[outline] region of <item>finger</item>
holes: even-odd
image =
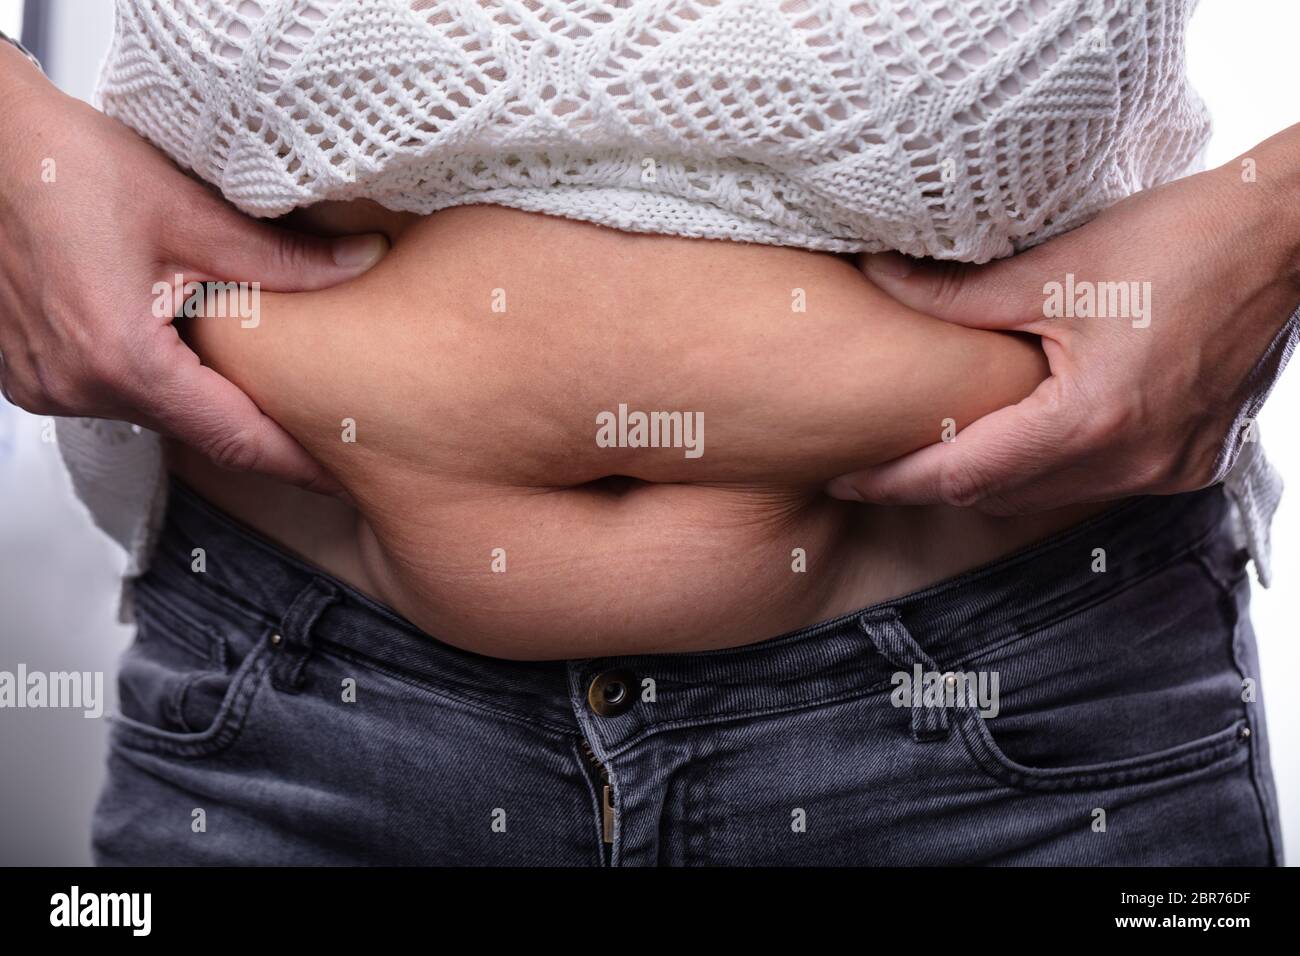
[[[1045,272],[1041,254],[1035,256],[1035,251],[982,265],[905,257],[897,253],[859,254],[857,263],[867,277],[889,295],[910,308],[954,323],[983,328],[1015,328],[1043,318],[1043,289]]]
[[[934,444],[880,465],[835,479],[826,486],[827,495],[844,500],[894,505],[946,504],[961,507],[975,506],[1005,513],[1020,510],[1014,491],[1048,471],[1069,452],[1064,443],[1070,431],[1058,427],[1045,387],[1050,379],[1024,401],[986,415],[958,433],[954,441]]]
[[[166,405],[146,410],[147,420],[140,423],[192,446],[219,465],[233,470],[254,471],[322,494],[337,494],[341,489],[337,481],[289,434],[262,412],[248,396],[214,370],[200,364],[196,356],[177,339],[174,353],[150,394],[166,396]]]
[[[1144,492],[1101,472],[1105,464],[1094,455],[1079,454],[1058,461],[1053,469],[1031,475],[1026,481],[1006,487],[997,498],[977,504],[978,509],[992,515],[1018,515],[1049,511],[1080,503],[1113,500]]]
[[[376,232],[330,238],[314,236],[258,221],[205,194],[200,201],[206,204],[198,216],[178,217],[181,222],[171,227],[163,245],[173,260],[219,280],[258,283],[268,291],[295,292],[326,288],[362,275],[380,261],[390,248],[386,236]]]

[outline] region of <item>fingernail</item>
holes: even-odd
[[[898,279],[904,278],[913,272],[912,260],[896,252],[884,252],[865,256],[862,260],[862,270],[870,276],[877,276],[881,278]]]
[[[368,269],[378,262],[388,250],[389,246],[387,239],[382,234],[373,233],[342,237],[335,240],[332,245],[333,260],[338,266],[351,269]]]
[[[846,478],[841,477],[833,480],[827,484],[825,490],[830,497],[841,500],[860,502],[864,500],[861,494],[853,484]]]

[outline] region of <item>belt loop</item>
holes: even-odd
[[[320,616],[330,605],[340,600],[340,591],[327,581],[316,576],[294,600],[285,613],[280,626],[280,640],[273,648],[275,658],[271,666],[272,685],[279,691],[296,694],[305,686],[305,667],[313,648],[313,629]]]
[[[860,615],[858,625],[883,657],[914,680],[915,667],[919,664],[927,675],[937,675],[938,667],[913,639],[894,608],[887,608]],[[913,739],[918,742],[946,740],[950,731],[948,708],[944,706],[927,706],[924,702],[923,688],[916,688],[917,694],[913,697],[911,725]]]

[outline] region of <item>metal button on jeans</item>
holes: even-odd
[[[628,710],[634,701],[637,682],[634,673],[621,669],[599,673],[592,681],[589,687],[587,697],[590,708],[598,715],[610,717],[619,715]]]

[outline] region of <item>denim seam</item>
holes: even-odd
[[[854,624],[862,617],[891,612],[905,617],[909,607],[942,597],[950,590],[974,583],[991,574],[999,573],[1031,560],[1056,547],[1083,535],[1093,528],[1140,505],[1144,499],[1139,498],[1102,513],[1016,552],[926,587],[849,612],[832,619],[746,645],[692,652],[692,659],[742,657],[761,653],[818,637],[827,632]],[[1057,614],[1029,623],[1029,630],[1018,632],[1002,640],[1016,640],[1048,628],[1071,614],[1092,608],[1134,586],[1183,557],[1189,551],[1203,546],[1218,530],[1213,526],[1204,530],[1196,539],[1159,559],[1155,565],[1141,576],[1127,581],[1107,582],[1089,603],[1064,614]],[[574,661],[599,670],[603,663],[634,660],[638,655],[608,655]],[[974,649],[971,654],[984,654],[1001,645],[992,643]],[[854,627],[850,634],[873,647],[868,636]],[[1160,549],[1148,548],[1143,554],[1150,554]]]
[[[416,628],[393,610],[334,576],[301,560],[218,509],[175,478],[180,490],[180,496],[185,498],[189,504],[204,512],[208,518],[239,538],[241,543],[254,547],[276,562],[286,564],[299,574],[323,579],[339,588],[350,601],[387,619],[406,632],[427,640],[431,636]],[[215,579],[209,579],[206,585],[237,604],[246,613],[253,614],[260,620],[267,620],[268,611],[249,605],[236,593]],[[185,570],[184,563],[173,563]]]
[[[464,705],[477,711],[508,719],[535,729],[542,728],[565,737],[581,736],[576,728],[559,725],[531,714],[495,707],[478,699],[449,692],[393,666],[326,638],[319,638],[316,653],[373,669],[409,686],[415,687],[443,701]]]
[[[304,572],[338,589],[343,595],[343,599],[335,604],[340,607],[358,606],[364,611],[376,614],[407,636],[426,644],[433,642],[435,646],[441,643],[436,637],[420,630],[391,610],[360,593],[346,583],[325,572],[302,567]],[[275,612],[245,602],[217,580],[209,578],[200,584],[205,596],[209,594],[225,608],[239,613],[248,623],[267,628],[278,628],[281,621]],[[288,556],[272,553],[282,560],[289,560]],[[202,600],[197,595],[194,600]]]
[[[1117,583],[1106,590],[1093,595],[1089,600],[1064,612],[1059,613],[1026,630],[1018,630],[1004,637],[972,649],[964,654],[960,660],[941,665],[943,669],[963,668],[994,652],[1023,640],[1034,637],[1051,627],[1086,611],[1092,610],[1115,599],[1172,566],[1176,562],[1201,549],[1216,532],[1213,528],[1202,537],[1187,545],[1164,561],[1121,583]]]
[[[1224,764],[1248,760],[1248,749],[1240,740],[1240,731],[1246,720],[1240,719],[1208,736],[1148,755],[1084,767],[1038,768],[1019,764],[1003,752],[978,714],[972,711],[958,716],[956,722],[965,746],[976,766],[986,775],[1002,785],[1025,791],[1053,791],[1090,790],[1158,782]]]
[[[203,577],[195,582],[203,595],[192,595],[197,602],[209,596],[222,606],[222,610],[237,613],[249,623],[256,625],[273,626],[278,623],[272,612],[249,603],[245,601],[219,581],[204,572]],[[177,570],[184,575],[196,575],[200,573],[191,571],[179,562],[173,561],[169,555],[163,554],[161,560],[171,565],[173,570]]]
[[[339,592],[327,581],[313,578],[304,586],[287,607],[281,619],[278,632],[282,638],[276,648],[276,660],[271,667],[271,681],[276,690],[288,694],[298,693],[306,683],[305,671],[317,643],[316,626],[321,616],[339,601]]]
[[[855,613],[868,612],[898,604],[915,602],[941,596],[944,592],[971,583],[977,583],[980,579],[1031,561],[1056,548],[1067,544],[1105,523],[1109,522],[1144,503],[1146,497],[1140,497],[1100,513],[1017,550],[981,565],[904,595],[878,603]]]
[[[1062,774],[1057,782],[1047,783],[1041,778],[1028,778],[1022,771],[1006,766],[1002,762],[1014,764],[1018,763],[1004,753],[993,736],[991,730],[978,714],[973,719],[981,721],[989,740],[980,742],[986,751],[991,750],[987,758],[999,764],[998,775],[989,771],[975,752],[969,734],[979,731],[971,731],[964,725],[960,728],[963,738],[976,761],[987,774],[1002,783],[1029,789],[1088,789],[1095,786],[1105,786],[1105,773],[1111,773],[1115,771],[1103,772],[1100,780],[1097,784],[1082,783],[1067,774]],[[1057,623],[1075,614],[1094,608],[1099,604],[1113,599],[1136,585],[1165,570],[1176,562],[1189,557],[1197,567],[1209,577],[1211,585],[1223,592],[1223,582],[1206,567],[1204,556],[1205,548],[1217,531],[1212,528],[1199,538],[1187,545],[1164,562],[1131,579],[1120,588],[1104,595],[1099,595],[1097,600],[1090,602],[1075,609],[1068,614],[1060,615],[1053,623]],[[1042,628],[1016,635],[1010,638],[982,648],[965,656],[961,662],[952,666],[965,668],[972,664],[977,664],[980,659],[1002,648],[1033,636],[1050,625],[1049,623]],[[1241,670],[1234,646],[1232,650],[1233,664],[1240,676]],[[1243,711],[1234,727],[1248,722],[1249,715]],[[1082,776],[1082,780],[1092,780],[1097,772],[1087,771]],[[1228,742],[1219,746],[1227,756],[1231,755]],[[1033,779],[1033,784],[1015,783],[1026,779]],[[1216,749],[1213,745],[1207,743],[1207,752]],[[1211,741],[1215,735],[1210,735],[1204,741]],[[1108,764],[1099,764],[1097,768],[1103,768]],[[1236,625],[1234,621],[1234,644]],[[1216,759],[1211,759],[1210,763],[1214,763]],[[1216,735],[1224,733],[1219,730]]]
[[[1276,839],[1274,827],[1276,823],[1269,801],[1265,798],[1261,766],[1258,750],[1260,737],[1251,706],[1243,701],[1243,719],[1251,731],[1251,738],[1248,743],[1249,773],[1253,792],[1260,810],[1262,827],[1269,847],[1269,859],[1275,865],[1281,864],[1282,848]],[[1205,572],[1220,589],[1222,595],[1229,603],[1232,609],[1232,634],[1229,647],[1231,657],[1239,678],[1244,682],[1246,675],[1242,665],[1239,641],[1241,634],[1242,617],[1235,588],[1242,584],[1242,579],[1247,578],[1245,586],[1250,587],[1245,571],[1232,583],[1221,578],[1202,556],[1201,564]],[[1255,675],[1257,680],[1262,675]]]
[[[207,758],[225,751],[238,739],[270,665],[270,656],[261,650],[262,645],[261,641],[250,653],[250,658],[235,676],[230,698],[223,703],[212,727],[200,734],[203,739],[190,739],[193,735],[175,735],[139,722],[126,724],[119,721],[114,728],[114,736],[122,745],[139,751],[188,758]]]
[[[226,638],[211,624],[199,621],[187,613],[160,598],[148,597],[140,602],[138,591],[136,596],[137,618],[137,633],[141,628],[141,619],[156,615],[171,620],[159,623],[176,628],[176,634],[166,630],[161,636],[170,638],[170,643],[178,644],[215,666],[219,663],[214,658],[214,650],[220,653],[224,662],[228,650]],[[198,640],[183,636],[190,631],[201,632],[208,640],[208,646],[201,646]]]
[[[603,849],[603,809],[601,805],[602,796],[597,790],[592,778],[593,772],[588,761],[581,752],[581,735],[577,735],[570,743],[570,753],[575,761],[576,771],[584,783],[590,796],[593,814],[594,857],[596,866],[603,868],[606,864]]]
[[[807,640],[852,623],[865,614],[901,608],[942,596],[947,592],[1032,560],[1087,533],[1092,529],[1125,514],[1141,505],[1147,498],[1137,498],[1109,509],[1010,554],[920,589],[800,629],[746,645],[693,652],[692,657],[698,659],[753,654]],[[338,587],[348,600],[385,618],[406,633],[425,641],[439,639],[416,628],[390,608],[375,601],[334,576],[306,564],[227,516],[181,482],[177,482],[181,497],[231,533],[275,560],[286,563],[297,571],[324,579]],[[249,604],[219,581],[210,577],[201,586],[224,604],[263,625],[275,626],[278,622],[266,612]],[[626,654],[572,660],[592,667],[602,661],[627,660]],[[1061,620],[1060,616],[1032,625],[1029,633],[1035,633]],[[185,573],[192,573],[168,554],[163,557]],[[1157,567],[1162,568],[1182,555],[1181,551],[1161,561]],[[1211,527],[1193,546],[1198,546],[1215,531]],[[1112,595],[1105,591],[1096,598],[1100,602]],[[987,653],[991,646],[977,649],[975,653]],[[1135,581],[1117,587],[1128,587],[1139,582]],[[1076,610],[1084,610],[1096,604],[1090,604]],[[854,636],[866,637],[854,629]]]
[[[195,731],[185,717],[185,704],[190,690],[196,681],[203,675],[203,671],[189,674],[175,689],[169,697],[169,705],[172,709],[172,719],[188,733],[202,733],[202,729]]]
[[[1195,556],[1197,562],[1201,569],[1222,594],[1235,602],[1234,587],[1244,578],[1248,577],[1248,571],[1243,567],[1242,571],[1234,578],[1226,578],[1221,575],[1206,558],[1203,548]]]
[[[890,685],[890,679],[885,679],[861,691],[792,704],[740,711],[723,714],[689,718],[680,718],[647,724],[639,731],[606,750],[608,757],[612,759],[625,753],[632,747],[661,732],[743,722],[751,720],[848,704],[873,696]]]

